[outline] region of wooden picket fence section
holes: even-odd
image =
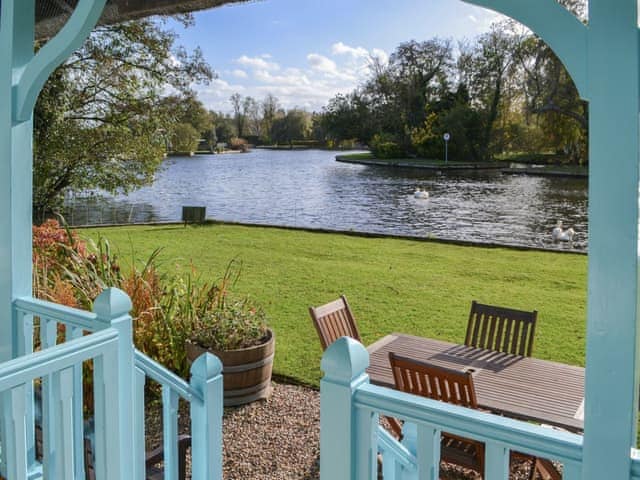
[[[491,480],[508,480],[510,451],[515,451],[553,460],[563,464],[563,480],[582,480],[583,436],[491,414],[370,384],[366,369],[370,356],[361,344],[345,336],[329,347],[321,360],[325,375],[321,383],[321,479],[349,478],[355,480],[372,480],[378,478],[378,452],[382,457],[382,472],[384,480],[439,479],[440,441],[442,431],[483,442],[485,446],[485,478]],[[379,425],[380,415],[396,417],[405,421],[404,438],[400,443]],[[632,456],[632,467],[626,479],[640,480],[640,461]]]
[[[162,386],[164,480],[178,480],[178,406],[180,397],[189,402],[192,427],[192,479],[205,480],[222,479],[222,428],[223,398],[222,365],[214,355],[204,353],[192,365],[190,382],[186,382],[133,347],[129,298],[118,289],[107,289],[96,299],[92,313],[28,297],[14,301],[14,320],[19,340],[16,346],[17,358],[0,366],[0,475],[11,480],[38,479],[85,480],[88,467],[85,463],[85,406],[83,388],[83,366],[92,361],[94,434],[92,449],[95,459],[92,469],[97,480],[118,478],[145,479],[145,385],[148,377]],[[42,433],[42,454],[36,455],[36,426]],[[36,403],[36,390],[41,392]],[[34,331],[38,337],[34,346]]]

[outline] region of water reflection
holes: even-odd
[[[69,200],[67,217],[74,225],[87,224],[143,222],[180,220],[182,205],[206,205],[208,217],[231,221],[351,230],[536,246],[552,247],[550,232],[558,219],[578,232],[572,247],[586,250],[587,214],[587,180],[502,175],[497,171],[440,173],[411,169],[371,167],[334,162],[336,152],[318,151],[293,152],[256,150],[250,153],[169,159],[154,184],[126,196]],[[429,200],[414,199],[413,193],[418,186],[430,192]]]

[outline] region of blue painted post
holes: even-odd
[[[194,399],[191,405],[192,453],[192,475],[194,480],[213,480],[222,479],[222,442],[223,392],[222,364],[217,357],[209,353],[205,353],[198,357],[191,367],[191,377],[190,384],[201,395],[202,403]]]
[[[3,0],[0,5],[0,95],[0,187],[0,208],[3,212],[0,218],[0,363],[15,357],[18,338],[14,329],[12,301],[18,297],[31,295],[31,200],[32,120],[30,116],[20,121],[15,121],[14,98],[15,72],[26,67],[33,57],[35,1]]]
[[[24,404],[25,386],[23,385],[1,393],[3,404],[0,410],[0,415],[2,419],[3,436],[9,440],[6,443],[6,457],[7,461],[5,467],[7,478],[14,479],[26,479],[27,475],[28,467],[27,463],[26,436],[24,417],[26,413]]]
[[[17,321],[12,305],[15,298],[30,296],[32,292],[31,266],[32,186],[32,163],[33,109],[37,96],[49,75],[87,36],[97,21],[105,4],[105,0],[80,0],[68,24],[35,55],[34,50],[35,0],[2,0],[0,4],[0,102],[0,208],[3,213],[0,217],[0,363],[9,360],[20,354],[18,342],[22,341],[15,328]],[[29,432],[27,449],[33,452],[33,435]],[[0,455],[6,440],[0,427]],[[27,404],[27,418],[32,418],[32,405]],[[4,473],[5,463],[0,456],[0,473]],[[32,393],[28,389],[24,395]]]
[[[177,393],[167,386],[162,386],[163,421],[164,470],[165,480],[178,480],[179,467],[178,450],[178,417],[179,397]]]
[[[498,480],[509,480],[509,466],[510,458],[509,449],[504,445],[498,444],[494,442],[487,442],[485,448],[485,476],[487,479]]]
[[[82,365],[77,365],[73,367],[73,383],[71,390],[73,393],[73,436],[75,445],[84,445],[84,405],[83,382],[83,369]],[[84,455],[74,455],[74,467],[75,477],[81,479],[85,477]],[[78,327],[74,327],[66,326],[66,337],[67,341],[83,337],[83,330]]]
[[[120,402],[119,381],[119,354],[117,346],[94,359],[94,418],[95,422],[94,449],[95,461],[94,465],[96,480],[105,480],[131,478],[134,467],[132,463],[124,463],[123,458],[123,448],[121,442],[124,436],[122,429],[122,415]],[[126,431],[133,432],[133,425],[128,425]],[[126,457],[130,459],[130,454]]]
[[[583,479],[630,478],[630,448],[635,445],[638,396],[638,226],[639,148],[640,54],[636,0],[590,0],[588,71],[590,109],[589,250],[588,309],[586,373],[585,430],[583,469]]]
[[[439,470],[441,447],[441,431],[433,427],[422,425],[414,426],[416,436],[415,438],[416,444],[414,451],[416,455],[418,468],[418,474],[420,479],[439,480],[440,478]],[[487,478],[493,478],[488,475]]]
[[[135,397],[134,406],[134,411],[139,413],[134,414],[134,459],[133,472],[134,470],[133,480],[144,480],[146,476],[145,451],[145,409],[145,392],[146,374],[136,366],[135,377],[136,386],[134,392]]]
[[[353,400],[353,394],[358,387],[369,382],[369,378],[365,371],[369,364],[369,354],[359,342],[347,337],[342,337],[329,346],[322,357],[321,367],[325,374],[321,382],[320,404],[321,408],[320,451],[320,470],[321,480],[356,479],[356,443],[357,431],[356,410]]]
[[[606,478],[627,479],[630,471],[630,448],[636,444],[636,435],[639,373],[638,296],[639,251],[638,236],[638,200],[640,147],[639,143],[640,55],[638,24],[638,6],[636,0],[589,0],[589,26],[577,26],[575,19],[571,21],[556,1],[549,0],[466,0],[505,13],[527,25],[549,43],[566,65],[583,97],[590,99],[589,251],[585,426],[582,478],[588,480]]]
[[[133,408],[135,404],[134,365],[134,351],[132,329],[132,320],[129,313],[132,307],[130,298],[122,291],[116,288],[109,288],[102,292],[94,302],[93,310],[96,314],[98,321],[102,323],[104,328],[112,327],[119,331],[118,342],[118,396],[120,431],[119,447],[121,452],[121,462],[122,470],[120,478],[130,478],[134,463],[133,455],[134,447],[134,428]]]

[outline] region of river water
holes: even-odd
[[[356,165],[335,162],[336,152],[315,150],[301,151],[278,151],[254,150],[248,153],[168,158],[153,184],[125,196],[84,196],[67,200],[66,220],[74,225],[166,221],[180,221],[182,205],[206,206],[208,218],[229,221],[345,230],[565,249],[587,250],[587,180],[583,179],[503,175],[498,171],[440,173],[423,170]],[[572,245],[551,243],[551,230],[559,219],[577,232]],[[419,186],[430,193],[428,201],[414,198],[413,193]]]

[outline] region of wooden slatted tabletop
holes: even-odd
[[[445,342],[437,340],[395,333],[385,337],[367,348],[370,354],[370,366],[367,371],[370,376],[371,383],[393,388],[394,383],[388,357],[391,352],[433,364],[464,371],[472,370],[479,408],[510,417],[552,425],[576,432],[581,432],[583,428],[584,404],[584,368],[528,357],[507,354]]]

